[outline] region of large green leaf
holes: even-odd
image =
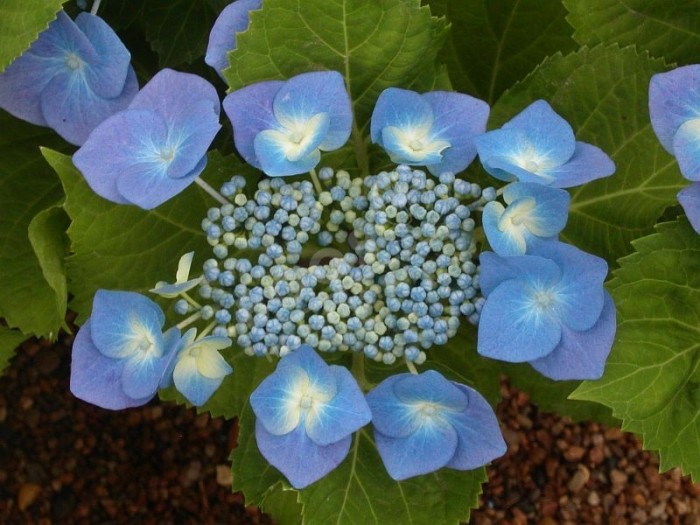
[[[676,203],[676,193],[688,183],[681,177],[675,160],[664,151],[653,132],[648,115],[647,95],[650,76],[665,69],[664,62],[637,54],[633,48],[621,49],[615,46],[584,49],[566,56],[556,56],[547,60],[522,82],[507,92],[495,106],[492,113],[492,128],[502,124],[536,99],[545,98],[572,126],[578,139],[598,146],[611,156],[617,167],[615,175],[571,189],[572,200],[568,223],[562,235],[562,239],[612,262],[631,251],[630,241],[648,233],[666,207]]]
[[[697,62],[699,57],[698,49],[700,45],[700,3],[696,0],[564,0],[564,4],[571,14],[566,18],[575,29],[574,38],[582,45],[594,45],[600,43],[616,43],[622,46],[635,45],[641,50],[647,50],[653,55],[665,58],[670,61],[686,64]]]
[[[258,81],[288,78],[304,72],[320,70],[334,70],[342,73],[353,104],[356,126],[350,146],[362,171],[368,173],[367,129],[374,104],[380,92],[389,87],[432,86],[436,81],[435,58],[445,38],[447,25],[444,20],[432,17],[427,7],[420,7],[420,0],[263,0],[263,10],[251,12],[249,29],[238,36],[236,50],[229,54],[230,67],[223,71],[232,90]],[[335,155],[347,158],[347,152],[341,151]],[[324,157],[324,164],[328,161],[337,157]]]
[[[450,36],[439,56],[448,66],[450,78],[455,89],[476,96],[493,104],[506,89],[524,77],[548,56],[558,52],[569,52],[577,48],[571,36],[572,30],[565,18],[566,12],[560,0],[429,0],[434,14],[445,14],[452,25]]]
[[[349,454],[337,468],[321,480],[300,491],[298,497],[303,506],[303,521],[304,525],[351,524],[367,524],[410,523],[417,525],[438,523],[448,525],[468,520],[470,509],[477,506],[482,483],[486,480],[485,468],[462,472],[449,469],[442,469],[432,474],[417,477],[401,482],[395,482],[387,474],[376,449],[371,430],[367,427],[355,433]],[[270,487],[286,484],[281,474],[267,463],[258,450],[254,436],[254,416],[248,407],[242,416],[240,424],[239,444],[233,455],[234,490],[243,490],[249,502],[259,504],[264,502]]]
[[[28,337],[17,330],[12,330],[6,327],[0,327],[0,373],[8,366],[10,361],[15,354],[15,351],[20,344]]]
[[[59,284],[62,279],[60,262],[65,246],[61,244],[61,225],[34,224],[30,239],[30,226],[36,215],[60,201],[63,196],[59,181],[40,154],[37,143],[60,145],[61,141],[50,131],[23,123],[1,111],[0,121],[0,216],[0,316],[4,317],[9,325],[26,333],[54,338],[64,321],[66,297],[65,288]]]
[[[16,58],[23,53],[38,36],[55,18],[61,7],[66,0],[3,0],[0,4],[0,73]]]
[[[96,195],[73,165],[70,158],[52,151],[44,151],[46,158],[60,176],[66,194],[65,209],[72,220],[68,233],[71,241],[72,255],[68,258],[67,265],[70,288],[74,296],[70,307],[79,314],[81,322],[89,314],[94,293],[98,288],[146,292],[161,280],[172,281],[180,255],[195,250],[194,272],[201,267],[201,263],[210,256],[211,249],[198,225],[205,216],[208,208],[218,204],[195,183],[177,197],[153,210],[146,211],[134,206],[113,204]],[[236,173],[247,170],[232,156],[224,158],[212,152],[207,168],[201,177],[216,187]]]
[[[659,450],[662,470],[679,466],[696,480],[700,479],[700,236],[696,234],[684,218],[677,222],[661,224],[658,232],[634,242],[636,253],[622,259],[610,287],[618,312],[618,326],[616,339],[602,379],[594,382],[584,382],[573,394],[572,398],[600,402],[612,408],[614,416],[623,420],[622,428],[642,435],[645,448]]]

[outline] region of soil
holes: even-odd
[[[118,412],[99,409],[74,398],[68,390],[70,336],[57,342],[29,341],[23,345],[0,380],[0,524],[87,524],[91,525],[270,524],[274,521],[254,507],[246,507],[242,495],[230,491],[231,477],[227,457],[236,440],[236,422],[196,414],[194,410],[154,401],[141,408]],[[635,437],[596,423],[575,424],[554,415],[539,412],[525,394],[502,384],[504,398],[497,410],[510,451],[488,468],[490,481],[484,485],[481,509],[472,513],[471,525],[667,524],[700,525],[700,488],[681,476],[679,469],[658,475],[658,458],[644,451]]]

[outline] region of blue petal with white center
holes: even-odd
[[[307,345],[303,345],[295,351],[281,359],[275,372],[266,378],[251,395],[250,402],[256,417],[256,434],[259,448],[268,461],[282,472],[295,488],[300,488],[322,477],[340,463],[347,453],[351,439],[351,434],[369,422],[372,415],[359,387],[347,369],[337,366],[329,366]]]
[[[499,255],[524,255],[535,238],[548,239],[556,237],[566,224],[570,198],[567,191],[531,183],[514,183],[507,186],[503,195],[507,208],[495,200],[484,205],[483,216],[483,227],[491,248]]]
[[[196,329],[190,329],[183,337],[177,355],[173,372],[173,382],[176,388],[189,402],[198,407],[203,405],[219,387],[226,376],[232,373],[233,369],[221,355],[219,350],[232,346],[232,341],[227,337],[208,336],[195,341]]]
[[[342,76],[334,71],[303,73],[283,82],[275,81],[256,83],[231,93],[224,99],[223,106],[234,127],[234,141],[237,149],[247,162],[260,169],[270,176],[284,176],[300,174],[311,170],[319,163],[321,151],[330,151],[340,148],[348,141],[352,124],[352,114],[350,102]]]
[[[432,472],[446,466],[462,470],[477,468],[484,465],[505,452],[505,444],[499,430],[495,415],[484,399],[474,390],[448,380],[436,371],[427,371],[421,374],[397,374],[383,381],[367,395],[367,401],[371,409],[375,440],[382,460],[390,476],[397,481]]]
[[[228,67],[227,53],[236,49],[236,33],[245,31],[249,24],[250,11],[260,9],[262,0],[236,0],[223,9],[217,18],[211,30],[205,56],[205,63],[214,68],[223,79],[222,70]]]
[[[690,185],[679,192],[677,196],[678,200],[685,212],[689,221],[696,232],[700,233],[700,182],[695,182]]]
[[[673,139],[673,149],[682,174],[685,178],[691,181],[700,181],[700,117],[685,121],[678,129]]]
[[[203,170],[206,164],[206,151],[220,128],[218,120],[219,104],[215,89],[206,81],[196,76],[165,69],[156,74],[134,99],[127,110],[117,113],[100,124],[73,157],[73,162],[82,173],[93,190],[106,199],[119,203],[131,203],[145,209],[152,209],[184,190]]]
[[[593,180],[611,175],[615,169],[614,163],[602,150],[592,145],[576,141],[572,130],[568,123],[552,109],[546,101],[538,100],[530,105],[499,129],[488,132],[475,138],[476,148],[483,166],[490,174],[499,179],[509,181],[516,180],[546,185],[561,188],[575,186]]]
[[[434,176],[447,171],[456,172],[463,171],[477,155],[472,139],[485,131],[489,108],[485,102],[463,94],[448,92],[431,92],[422,95],[412,91],[396,88],[388,88],[381,93],[373,112],[370,129],[372,141],[385,149],[393,162],[405,164],[426,166]]]
[[[111,28],[101,18],[82,12],[74,22],[63,12],[59,12],[57,17],[24,54],[12,63],[0,76],[0,106],[18,118],[37,124],[51,127],[69,142],[78,145],[83,143],[94,128],[111,114],[126,108],[139,89],[133,69],[130,65],[130,54]]]

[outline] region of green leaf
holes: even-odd
[[[493,104],[505,90],[524,77],[548,56],[558,52],[568,52],[577,49],[571,35],[573,31],[565,19],[566,11],[559,0],[430,0],[430,4],[435,14],[446,15],[452,26],[449,38],[438,58],[447,64],[452,83],[456,90],[473,95]]]
[[[0,327],[0,373],[4,371],[10,363],[10,360],[14,357],[16,348],[28,337],[17,330],[13,330],[6,327]]]
[[[303,520],[302,515],[303,507],[298,501],[298,492],[291,489],[285,488],[282,484],[278,484],[273,489],[266,493],[259,506],[268,514],[272,515],[277,525],[301,525]]]
[[[607,259],[611,264],[631,251],[630,241],[650,232],[665,208],[676,203],[676,193],[688,183],[681,176],[675,160],[664,151],[653,132],[648,115],[647,96],[650,76],[667,68],[662,61],[637,54],[634,49],[612,46],[584,49],[564,57],[556,56],[548,59],[529,76],[502,97],[492,111],[492,127],[498,127],[536,99],[545,98],[572,126],[578,140],[591,143],[603,149],[615,162],[617,169],[614,175],[571,189],[572,202],[567,226],[561,239]]]
[[[68,157],[46,149],[43,153],[61,178],[66,195],[64,208],[72,220],[68,233],[73,253],[66,262],[71,292],[74,296],[70,307],[79,314],[79,323],[85,320],[91,309],[92,299],[97,289],[128,290],[145,293],[161,280],[172,281],[180,255],[195,250],[194,272],[210,256],[211,249],[198,226],[210,207],[219,205],[195,183],[174,199],[153,210],[145,211],[135,206],[114,204],[103,199],[93,192]],[[236,173],[246,173],[248,169],[232,156],[223,158],[215,152],[209,155],[208,165],[201,177],[216,187]]]
[[[432,474],[417,477],[401,482],[394,481],[387,474],[376,449],[370,428],[366,427],[355,433],[349,455],[336,469],[320,480],[298,492],[298,497],[303,506],[303,521],[304,525],[349,524],[367,524],[410,523],[417,525],[438,523],[448,525],[468,520],[470,509],[477,507],[482,482],[486,480],[485,468],[463,472],[444,468]],[[258,504],[264,501],[271,488],[287,483],[279,472],[267,463],[258,450],[254,436],[254,415],[248,407],[240,420],[239,444],[233,454],[234,490],[243,490],[247,501]]]
[[[415,85],[433,85],[439,75],[435,65],[435,58],[444,41],[447,26],[444,20],[431,17],[428,7],[421,7],[418,0],[265,0],[261,11],[251,11],[249,30],[237,36],[237,49],[229,54],[230,67],[223,72],[232,90],[263,80],[286,79],[304,72],[320,70],[335,70],[343,75],[352,101],[356,125],[350,147],[363,174],[369,172],[367,149],[369,120],[376,100],[382,90],[390,86],[408,88]],[[347,149],[333,154],[347,158]],[[343,163],[345,169],[352,168]]]
[[[143,22],[145,26],[146,37],[154,51],[158,54],[161,67],[173,67],[192,62],[205,54],[210,31],[218,13],[208,0],[153,0],[144,5]]]
[[[3,0],[0,4],[0,74],[15,59],[23,53],[38,36],[55,19],[63,4],[67,0]]]
[[[36,143],[61,145],[61,141],[50,131],[23,123],[1,111],[0,116],[0,156],[3,160],[0,166],[0,249],[0,316],[5,318],[9,326],[17,328],[24,333],[54,338],[64,321],[66,300],[65,289],[60,287],[60,259],[62,252],[60,227],[65,227],[64,223],[53,225],[34,223],[30,241],[30,226],[37,214],[59,202],[63,196],[59,181],[42,157]]]
[[[698,15],[699,3],[695,0],[678,0],[671,2],[667,0],[564,0],[564,4],[570,13],[567,19],[575,29],[574,39],[582,45],[588,45],[617,43],[621,46],[634,45],[641,50],[648,50],[652,55],[665,58],[670,62],[688,64],[697,62],[700,43],[700,19]]]
[[[614,416],[623,420],[622,429],[641,434],[645,448],[659,451],[661,470],[678,466],[697,481],[700,477],[700,238],[684,218],[677,222],[660,224],[655,233],[634,242],[635,253],[621,260],[610,287],[618,312],[618,328],[615,342],[602,379],[584,382],[571,396],[576,399],[599,402],[612,408]]]

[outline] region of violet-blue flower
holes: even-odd
[[[558,235],[566,223],[570,198],[567,191],[532,183],[513,183],[505,187],[503,194],[506,207],[496,201],[489,202],[483,207],[483,228],[491,247],[498,255],[524,255],[534,239],[550,239]]]
[[[235,0],[221,11],[212,27],[204,60],[210,66],[223,78],[222,72],[228,65],[227,53],[235,49],[236,45],[236,33],[245,31],[249,24],[249,11],[260,9],[262,0]]]
[[[342,76],[333,70],[300,74],[286,81],[269,81],[252,84],[227,95],[223,103],[224,109],[233,124],[235,145],[242,157],[250,164],[260,169],[270,176],[288,176],[308,172],[320,162],[320,151],[332,151],[344,145],[350,136],[352,121],[351,103]]]
[[[677,196],[678,200],[685,212],[689,221],[696,232],[700,234],[700,182],[694,182],[680,191]]]
[[[99,125],[73,157],[74,164],[82,172],[91,188],[102,197],[119,204],[134,204],[145,209],[152,209],[179,193],[192,183],[205,167],[207,149],[220,128],[219,117],[220,103],[215,89],[209,82],[195,75],[164,69],[154,76],[135,97],[127,109],[112,116]]]
[[[474,469],[482,466],[505,453],[506,447],[494,411],[482,396],[472,388],[448,380],[436,371],[429,370],[417,375],[408,373],[393,375],[382,382],[367,395],[367,401],[371,409],[375,440],[381,457],[390,476],[397,481],[432,472],[444,467],[462,470]]]
[[[138,293],[98,290],[94,297],[92,315],[78,332],[72,350],[70,389],[76,397],[101,407],[115,410],[144,404],[154,397],[173,358],[180,339],[180,331],[173,327],[163,335],[162,328],[165,320],[163,312],[157,304]]]
[[[256,415],[256,440],[261,453],[274,466],[281,471],[295,488],[300,489],[323,477],[336,467],[347,455],[351,442],[351,434],[367,424],[371,418],[370,410],[359,387],[348,370],[340,366],[329,366],[307,345],[302,345],[296,350],[281,359],[275,372],[266,378],[250,396],[251,406]]]
[[[434,176],[447,171],[456,173],[465,169],[477,155],[473,138],[484,132],[490,109],[486,102],[461,93],[438,91],[422,94],[398,88],[388,88],[379,95],[371,120],[371,140],[385,149],[393,162],[411,165],[425,166]]]
[[[477,351],[482,355],[510,362],[529,362],[544,375],[553,379],[595,379],[601,376],[615,333],[615,309],[609,294],[602,288],[607,272],[607,263],[602,259],[560,242],[538,242],[535,255],[503,257],[487,251],[481,254],[480,286],[485,298],[479,323]]]
[[[611,175],[615,170],[614,162],[604,152],[597,147],[587,143],[576,141],[571,126],[543,100],[538,100],[530,105],[499,129],[488,132],[475,138],[476,147],[481,163],[490,174],[499,179],[509,181],[532,182],[560,188],[576,186],[586,182]]]
[[[152,292],[167,298],[173,298],[192,289],[202,282],[203,276],[198,277],[193,279],[189,279],[189,274],[194,256],[194,252],[189,252],[181,256],[178,265],[175,283],[170,284],[164,281],[157,283],[156,287],[150,290]]]
[[[17,117],[37,125],[50,127],[70,143],[80,145],[97,125],[112,114],[125,108],[139,90],[134,71],[130,64],[130,54],[113,30],[99,17],[83,12],[73,22],[62,10],[47,29],[41,33],[36,41],[0,75],[0,107]]]

